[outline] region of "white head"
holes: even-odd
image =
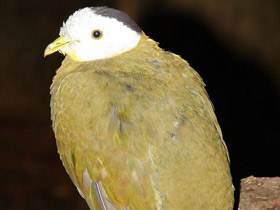
[[[87,61],[107,58],[115,56],[132,49],[138,44],[141,34],[141,30],[137,24],[125,13],[118,10],[105,7],[92,7],[90,8],[84,8],[77,11],[72,15],[68,19],[63,25],[60,30],[60,38],[51,44],[46,48],[45,55],[47,55],[57,51],[68,55],[73,59],[80,61]]]

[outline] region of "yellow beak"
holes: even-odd
[[[64,48],[69,45],[72,41],[64,38],[65,37],[60,37],[58,38],[53,42],[47,46],[44,52],[44,57],[45,57],[56,52],[57,51],[59,51],[63,53],[64,54],[62,50]]]

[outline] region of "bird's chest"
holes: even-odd
[[[148,153],[148,143],[155,144],[160,144],[166,135],[170,135],[173,125],[172,121],[176,120],[176,104],[170,96],[163,84],[146,76],[141,75],[137,75],[133,77],[129,75],[113,75],[106,73],[99,73],[90,72],[69,75],[63,79],[56,91],[52,96],[52,119],[57,140],[73,150],[77,150],[78,154],[90,149],[91,153],[115,153],[132,153],[137,156],[144,158]]]

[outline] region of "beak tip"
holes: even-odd
[[[44,57],[48,56],[49,54],[50,56],[49,49],[47,47],[46,50],[44,52]]]
[[[44,53],[44,57],[45,57],[55,52],[51,52],[53,51],[51,47],[48,45],[45,50]]]

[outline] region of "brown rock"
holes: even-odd
[[[263,177],[259,178],[252,176],[251,176],[241,180],[241,190],[240,197],[239,210],[280,210],[280,177],[276,177],[272,178],[268,177]]]

